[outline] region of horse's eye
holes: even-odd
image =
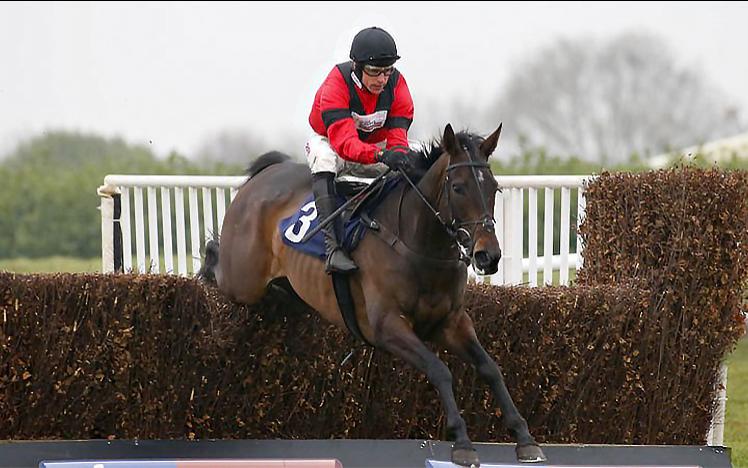
[[[452,184],[452,190],[457,194],[464,195],[466,192],[464,185],[456,183]]]

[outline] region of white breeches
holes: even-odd
[[[338,175],[347,175],[366,178],[371,177],[375,177],[385,171],[387,166],[381,163],[369,164],[361,164],[345,160],[338,155],[331,146],[327,137],[321,136],[315,132],[312,132],[305,146],[305,152],[310,169],[313,175],[320,172],[332,172]],[[385,148],[386,140],[376,144],[381,148]]]

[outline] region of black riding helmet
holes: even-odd
[[[361,30],[354,38],[351,47],[350,58],[358,64],[369,65],[380,67],[385,67],[393,65],[401,56],[398,56],[395,42],[391,35],[382,29],[377,27],[372,27]]]

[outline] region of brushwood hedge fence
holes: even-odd
[[[323,323],[313,311],[274,293],[252,307],[231,303],[216,290],[193,279],[164,275],[92,274],[25,275],[0,272],[0,439],[177,438],[445,438],[444,416],[436,394],[425,378],[384,353],[362,348],[349,361],[342,363],[354,343],[347,333]],[[580,232],[585,245],[585,264],[574,287],[523,288],[469,284],[465,302],[483,344],[502,366],[509,390],[539,441],[560,443],[703,444],[710,424],[720,363],[744,331],[744,292],[748,262],[748,180],[745,173],[692,169],[676,169],[642,174],[603,174],[587,187],[587,213]],[[453,371],[457,398],[474,440],[509,441],[491,397],[472,369],[437,349]]]

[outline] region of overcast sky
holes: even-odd
[[[358,30],[376,24],[393,34],[402,58],[398,63],[410,86],[416,105],[415,137],[435,136],[435,129],[419,124],[419,112],[430,101],[478,103],[497,98],[514,66],[535,51],[563,37],[603,38],[627,31],[646,31],[661,35],[683,65],[703,67],[708,80],[734,99],[746,118],[748,102],[748,3],[544,3],[533,2],[511,3],[397,3],[363,2],[335,3],[187,3],[183,2],[113,3],[0,3],[0,154],[10,151],[18,141],[48,129],[77,130],[125,138],[128,142],[148,144],[161,156],[172,150],[191,156],[205,139],[224,129],[239,129],[259,134],[272,143],[280,142],[291,131],[297,138],[308,133],[307,117],[315,91],[334,64],[347,59],[351,40]],[[450,121],[448,114],[435,120]]]

